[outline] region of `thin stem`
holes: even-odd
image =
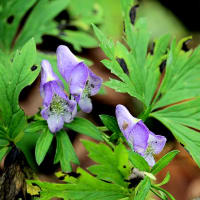
[[[153,193],[161,199],[163,199],[161,195],[157,192],[155,191],[151,188],[150,189],[152,193]]]
[[[142,119],[143,122],[145,122],[147,118],[148,118],[150,113],[151,113],[151,106],[148,106],[150,107],[146,107],[148,108],[143,111],[145,112],[140,113],[138,117],[138,118]]]
[[[154,185],[152,185],[153,188],[157,190],[159,190],[166,194],[168,196],[173,200],[175,200],[175,198],[167,191],[162,188],[158,187]]]

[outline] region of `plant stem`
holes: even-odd
[[[163,199],[161,195],[157,192],[152,189],[150,189],[152,193],[153,193],[161,199]]]
[[[116,147],[112,144],[113,143],[109,141],[109,136],[107,135],[103,132],[101,132],[102,134],[102,136],[105,142],[113,149]]]
[[[146,109],[141,113],[139,114],[138,118],[142,119],[143,122],[145,122],[147,118],[148,118],[150,113],[151,113],[151,106],[148,106],[150,107],[146,107],[148,108]]]

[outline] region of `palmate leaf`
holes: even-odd
[[[89,171],[94,174],[100,179],[101,179],[115,183],[121,186],[125,187],[129,184],[123,180],[126,179],[130,172],[130,168],[128,160],[128,152],[124,145],[120,144],[116,147],[114,151],[112,151],[109,147],[104,144],[96,144],[92,142],[88,141],[82,141],[85,147],[89,152],[89,157],[97,163],[99,164],[95,165],[94,165],[88,168]]]
[[[121,1],[124,14],[125,24],[125,38],[130,50],[129,50],[123,45],[119,43],[114,44],[111,40],[106,39],[106,38],[96,26],[94,30],[100,42],[101,47],[109,59],[103,61],[104,65],[121,80],[112,79],[104,84],[120,92],[126,92],[130,95],[140,100],[144,105],[144,112],[139,116],[144,120],[149,117],[154,117],[160,121],[170,130],[180,143],[182,143],[190,153],[200,167],[200,158],[199,153],[200,145],[200,122],[200,74],[200,47],[197,47],[194,51],[192,50],[185,52],[182,49],[183,42],[189,39],[190,37],[184,39],[177,43],[175,39],[169,44],[170,37],[167,35],[161,37],[155,41],[154,49],[152,53],[147,53],[149,38],[149,33],[144,19],[137,19],[134,25],[131,24],[130,13],[129,14],[131,7],[135,4],[131,0]],[[124,59],[128,70],[128,74],[124,72],[116,60],[118,58]],[[166,59],[166,67],[164,73],[161,75],[159,67]]]
[[[98,38],[101,42],[100,45],[103,50],[107,56],[111,60],[103,60],[102,63],[114,74],[121,80],[110,79],[109,81],[104,84],[114,89],[119,92],[127,93],[132,96],[142,101],[147,108],[150,104],[160,79],[160,75],[159,66],[164,58],[167,47],[169,41],[169,37],[170,36],[166,35],[155,41],[155,48],[154,55],[149,54],[146,58],[148,40],[149,36],[146,28],[146,24],[144,19],[142,19],[137,22],[134,31],[132,28],[132,32],[128,32],[127,43],[133,43],[133,37],[136,42],[130,46],[131,50],[130,52],[125,46],[118,42],[115,44],[110,40],[106,39],[105,35],[96,27],[94,25],[94,30]],[[123,58],[127,66],[129,74],[124,73],[122,68],[118,62],[117,62],[116,58]],[[143,37],[147,38],[146,44],[142,39]]]
[[[128,190],[126,190],[123,188],[115,184],[106,183],[106,182],[99,180],[92,176],[88,173],[83,170],[79,168],[77,171],[77,172],[81,174],[78,183],[73,185],[74,184],[68,184],[67,187],[69,191],[68,193],[69,193],[70,198],[76,200],[80,199],[84,200],[85,199],[92,200],[96,199],[97,200],[103,200],[101,199],[110,200],[118,200],[121,198],[127,197],[128,195]]]
[[[35,64],[36,54],[35,42],[32,38],[21,50],[16,52],[12,62],[8,59],[7,62],[0,63],[0,93],[1,91],[0,100],[0,108],[1,122],[7,133],[7,137],[17,141],[17,137],[23,129],[26,123],[24,113],[19,106],[18,101],[21,90],[28,85],[29,85],[35,80],[38,75],[40,71],[40,67],[33,71],[32,72],[31,67]]]
[[[168,127],[180,143],[182,143],[189,152],[198,165],[200,167],[200,158],[199,154],[200,144],[200,134],[198,130],[200,130],[200,126],[199,122],[200,118],[200,106],[199,108],[200,100],[200,74],[200,61],[199,57],[200,53],[200,47],[197,47],[193,52],[191,51],[185,52],[181,50],[182,43],[189,38],[185,38],[177,44],[174,39],[172,43],[168,54],[165,75],[159,90],[155,99],[152,106],[153,112],[149,115],[156,118],[160,121],[167,127]]]
[[[198,130],[200,130],[199,119],[200,121],[200,98],[196,98],[196,99],[185,102],[168,107],[159,111],[154,112],[149,115],[153,117],[154,117],[162,122],[165,126],[171,130],[173,134],[177,139],[180,143],[182,143],[185,147],[190,153],[195,161],[200,167],[200,158],[199,154],[200,144],[200,134]]]
[[[200,80],[198,74],[200,70],[200,60],[199,56],[200,52],[200,47],[197,47],[192,53],[192,50],[185,52],[181,50],[182,44],[185,41],[183,40],[176,44],[176,40],[173,40],[168,54],[166,68],[166,72],[161,86],[157,95],[158,98],[154,100],[153,110],[167,105],[168,105],[180,102],[181,101],[186,100],[200,96],[199,93],[200,89],[199,88]],[[189,38],[185,38],[186,41]]]
[[[99,180],[92,176],[88,173],[80,168],[78,168],[77,173],[81,174],[80,175],[77,182],[78,183],[70,184],[71,183],[63,184],[47,183],[38,181],[34,181],[30,180],[27,182],[30,184],[36,184],[41,188],[40,197],[41,200],[45,200],[50,199],[54,197],[59,197],[64,199],[65,200],[86,200],[84,199],[91,200],[103,200],[101,199],[110,200],[118,200],[122,198],[124,198],[128,196],[128,191],[117,185],[104,182],[104,181]]]
[[[49,200],[56,197],[59,198],[63,198],[65,200],[69,200],[66,188],[67,185],[65,184],[59,184],[46,182],[42,182],[37,180],[27,180],[28,188],[34,186],[31,184],[38,185],[40,189],[40,191],[38,192],[40,196],[39,199],[42,200]]]

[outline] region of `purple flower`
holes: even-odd
[[[164,136],[156,135],[150,131],[142,121],[142,120],[135,118],[131,115],[127,109],[127,108],[122,105],[117,105],[116,108],[116,115],[119,127],[124,136],[135,152],[139,153],[142,157],[143,156],[150,166],[154,166],[155,162],[153,155],[153,154],[157,154],[161,152],[164,147],[166,142],[166,138]]]
[[[59,71],[69,85],[71,95],[76,101],[79,105],[82,111],[88,113],[92,111],[92,105],[90,97],[98,93],[102,83],[102,79],[98,76],[93,73],[83,62],[79,62],[69,49],[69,48],[63,45],[60,45],[57,49],[57,59]]]
[[[64,122],[68,123],[72,121],[76,114],[76,102],[73,100],[69,100],[67,96],[64,92],[64,87],[61,81],[53,71],[51,65],[47,60],[43,60],[41,63],[42,68],[41,75],[40,93],[43,98],[43,109],[41,112],[42,117],[46,120],[47,120],[48,126],[51,132],[54,133],[58,131],[63,127],[64,123]]]

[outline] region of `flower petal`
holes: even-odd
[[[50,104],[52,100],[54,95],[56,94],[67,101],[68,99],[67,95],[64,92],[63,88],[61,88],[57,81],[51,81],[44,84],[43,89],[43,96],[44,100],[43,101],[43,105],[48,107]]]
[[[49,107],[46,107],[42,109],[41,112],[42,117],[46,120],[48,119],[49,113]]]
[[[42,92],[44,97],[42,98],[44,98],[43,101],[43,106],[44,106],[48,107],[50,104],[52,100],[54,94],[52,90],[52,87],[51,82],[47,82],[49,83],[44,84],[43,88],[43,92]]]
[[[70,79],[70,75],[75,66],[79,63],[77,59],[74,55],[69,49],[67,46],[61,45],[59,46],[58,47],[56,52],[57,56],[57,63],[59,71],[64,78],[68,83]]]
[[[149,166],[151,166],[151,167],[155,165],[155,160],[152,154],[149,153],[149,154],[144,155],[144,159],[148,162]]]
[[[62,116],[60,115],[50,115],[47,120],[48,126],[51,132],[53,133],[58,132],[61,128],[62,130],[62,128],[64,124],[64,120]]]
[[[41,65],[41,86],[42,86],[48,82],[53,81],[57,81],[62,84],[62,83],[58,77],[53,71],[52,67],[48,60],[42,60]]]
[[[88,69],[86,65],[82,62],[80,62],[73,70],[71,73],[70,80],[70,93],[73,95],[77,102],[79,102],[80,99],[84,90],[86,83],[86,82],[88,78]]]
[[[148,142],[148,144],[153,151],[154,154],[157,154],[161,152],[164,147],[166,142],[166,138],[164,136],[158,135],[153,134],[155,133],[150,132]]]
[[[81,98],[79,102],[79,105],[82,111],[86,113],[90,113],[92,110],[92,103],[90,98],[86,97],[85,98]]]
[[[134,151],[140,154],[140,155],[144,155],[144,154],[146,150],[148,145],[148,139],[150,130],[149,132],[149,130],[144,123],[143,123],[141,119],[140,121],[135,124],[127,137],[129,139],[127,139],[133,146]]]
[[[53,81],[50,82],[53,93],[58,95],[60,97],[66,100],[67,102],[68,100],[68,98],[64,91],[64,89],[60,87],[60,86],[57,82]]]
[[[68,104],[64,106],[65,111],[63,117],[64,117],[64,121],[67,123],[70,123],[74,118],[77,112],[77,104],[75,100],[68,100]]]
[[[89,86],[91,90],[90,93],[91,96],[96,95],[100,89],[101,86],[103,81],[102,78],[93,73],[90,69],[88,69],[89,71]]]
[[[119,104],[119,105],[116,106],[116,112],[115,110],[117,120],[118,122],[119,127],[122,133],[126,134],[124,135],[129,135],[130,132],[135,125],[139,120],[138,120],[131,115],[125,106]]]
[[[147,147],[148,143],[147,143],[149,135],[149,130],[142,121],[142,120],[135,118],[131,115],[127,109],[127,108],[122,105],[117,105],[116,108],[116,115],[118,123],[119,126],[121,131],[128,142],[129,143],[133,146],[134,151],[135,151],[140,154],[143,155]]]
[[[51,87],[50,84],[50,82],[57,82],[57,83],[61,88],[65,88],[64,87],[61,80],[58,77],[53,71],[51,65],[48,60],[42,60],[41,65],[42,66],[41,71],[41,75],[40,92],[42,97],[43,97],[47,94],[44,94],[44,92],[47,93],[47,91],[45,92],[44,90],[50,90],[48,89],[44,89],[47,88]],[[47,87],[46,84],[49,84]]]

